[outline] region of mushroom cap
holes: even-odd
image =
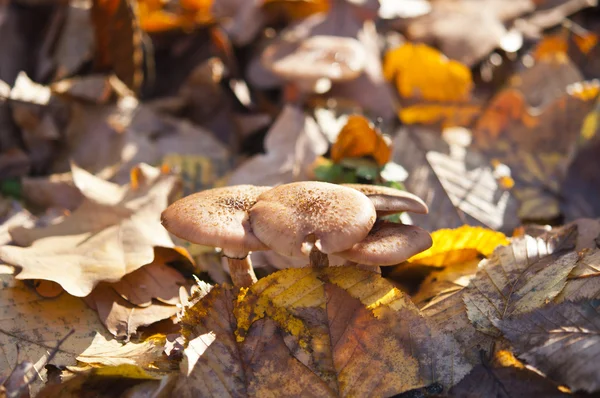
[[[261,194],[255,204],[249,211],[252,229],[256,236],[270,248],[280,254],[295,257],[308,256],[313,245],[325,254],[347,250],[367,236],[376,219],[376,213],[372,202],[363,194],[353,189],[323,182],[306,181],[281,185]]]
[[[252,232],[248,218],[248,210],[256,201],[259,195],[272,188],[267,187],[248,185],[237,185],[207,190],[179,199],[162,212],[161,221],[164,227],[170,232],[178,237],[197,244],[222,248],[224,255],[231,258],[244,258],[249,251],[264,250],[268,249]]]
[[[378,217],[394,214],[407,211],[415,213],[424,214],[428,214],[428,207],[422,199],[415,195],[408,192],[393,188],[384,186],[364,184],[341,184],[341,185],[355,189],[366,195],[373,203],[377,212]]]
[[[363,240],[355,245],[350,249],[335,254],[335,255],[360,264],[371,265],[394,265],[400,263],[432,246],[432,239],[429,233],[423,229],[416,226],[390,222],[382,220],[378,220],[368,236]]]
[[[280,41],[267,47],[262,56],[263,65],[282,78],[290,80],[306,80],[315,81],[325,78],[335,82],[352,80],[358,77],[364,69],[366,56],[365,51],[361,43],[357,39],[334,36],[317,35],[298,42]]]

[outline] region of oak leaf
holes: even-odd
[[[0,259],[8,264],[22,268],[16,279],[42,279],[56,281],[69,293],[76,296],[87,296],[100,281],[116,282],[124,276],[153,261],[155,246],[170,247],[174,246],[168,234],[160,224],[159,214],[167,205],[167,199],[177,179],[173,176],[161,174],[159,170],[143,164],[136,169],[145,176],[139,186],[135,188],[130,185],[122,187],[97,178],[80,169],[74,168],[79,176],[88,183],[84,193],[86,198],[80,207],[60,223],[41,228],[29,229],[17,228],[10,233],[17,244],[31,246],[25,248],[13,246],[0,246]]]
[[[183,324],[188,344],[176,393],[182,396],[237,395],[261,395],[279,391],[284,379],[288,393],[328,396],[349,395],[390,395],[438,382],[448,386],[458,381],[471,367],[460,357],[453,357],[452,365],[447,359],[456,344],[450,336],[443,335],[430,328],[408,298],[377,274],[352,267],[331,267],[320,269],[314,268],[290,269],[278,272],[260,280],[250,288],[238,291],[226,286],[217,286],[195,306],[187,311]]]
[[[57,342],[63,338],[73,329],[74,333],[65,340],[52,362],[59,365],[75,365],[77,356],[86,350],[92,343],[94,335],[98,333],[110,337],[94,311],[88,308],[81,299],[66,294],[62,294],[55,298],[47,299],[36,294],[34,290],[27,286],[21,281],[16,280],[12,275],[0,274],[0,344],[2,351],[0,358],[0,369],[6,370],[12,368],[17,361],[25,358],[34,362],[41,358],[55,347]]]

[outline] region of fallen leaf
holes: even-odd
[[[146,368],[162,358],[162,343],[157,338],[150,338],[139,343],[128,342],[124,344],[114,340],[108,340],[101,334],[96,334],[88,347],[76,357],[77,361],[84,363],[107,366],[116,366],[125,364],[134,365]]]
[[[416,44],[406,43],[386,53],[383,68],[385,78],[394,83],[401,98],[401,107],[399,111],[399,117],[405,123],[423,123],[427,124],[441,122],[447,126],[459,126],[468,125],[479,112],[479,107],[471,102],[471,93],[473,86],[471,71],[464,65],[456,61],[447,59],[442,53],[424,44]]]
[[[504,90],[496,95],[482,115],[473,131],[474,146],[481,151],[490,159],[494,159],[508,167],[515,182],[515,186],[511,191],[520,202],[519,217],[535,220],[551,220],[559,215],[558,195],[570,157],[574,151],[579,133],[585,117],[593,107],[593,99],[598,96],[600,85],[592,82],[569,86],[564,94],[545,107],[539,115],[533,116],[524,99],[523,95],[513,89]]]
[[[20,359],[26,358],[33,362],[41,358],[56,345],[56,343],[73,329],[75,331],[61,346],[52,363],[61,365],[75,365],[77,356],[84,351],[92,342],[95,332],[108,335],[95,312],[88,308],[81,299],[65,294],[52,299],[43,298],[36,294],[34,290],[26,286],[23,282],[15,280],[13,276],[0,274],[0,319],[0,346],[2,346],[2,355],[0,355],[0,369],[10,369]],[[39,388],[39,381],[34,381],[35,389]]]
[[[142,86],[144,75],[144,62],[151,62],[149,58],[144,58],[143,37],[136,15],[133,2],[129,0],[93,0],[91,14],[95,35],[95,60],[96,68],[100,70],[110,68],[133,92],[138,92]]]
[[[496,362],[492,364],[478,365],[459,383],[450,389],[449,394],[450,397],[495,397],[502,398],[533,397],[566,398],[573,395],[560,390],[559,385],[535,372],[522,366],[506,365],[500,364]]]
[[[536,238],[527,235],[522,237],[514,238],[509,246],[503,246],[496,249],[490,258],[482,261],[479,265],[479,270],[466,289],[464,298],[469,318],[473,324],[479,331],[495,336],[499,335],[498,322],[540,308],[557,296],[565,285],[570,271],[576,266],[578,258],[577,253],[571,251],[575,244],[577,229],[573,226],[553,231]]]
[[[161,383],[158,377],[152,375],[135,365],[122,364],[117,366],[110,366],[95,368],[89,368],[84,371],[78,373],[72,378],[60,384],[50,384],[40,391],[37,397],[42,398],[65,397],[70,397],[83,396],[93,391],[95,396],[99,398],[106,398],[118,396],[128,396],[127,394],[135,395],[134,391],[141,385],[150,384],[149,390],[145,396],[151,396],[150,394],[159,392],[161,389]]]
[[[157,247],[154,251],[155,253],[154,260],[149,264],[144,266],[133,272],[126,275],[120,280],[110,285],[119,295],[130,303],[140,307],[149,307],[154,299],[166,304],[175,305],[180,303],[179,298],[179,292],[180,286],[186,285],[186,280],[181,274],[173,268],[167,265],[169,260],[177,258],[174,256],[179,256],[175,250]]]
[[[600,369],[598,361],[600,350],[600,321],[599,312],[600,300],[585,300],[574,302],[569,301],[536,309],[532,312],[509,320],[502,320],[499,324],[500,329],[513,345],[518,356],[542,371],[550,378],[566,385],[573,391],[583,390],[589,392],[597,391],[600,387]]]
[[[188,310],[183,321],[184,333],[189,343],[176,393],[181,395],[236,394],[262,395],[279,390],[282,380],[286,380],[286,389],[297,394],[315,394],[325,396],[350,395],[391,395],[436,382],[448,385],[459,380],[470,368],[459,356],[452,365],[445,359],[450,354],[452,339],[431,330],[408,298],[375,273],[350,267],[292,269],[280,271],[260,280],[247,290],[243,289],[238,293],[230,287],[216,287],[193,308]],[[433,343],[437,350],[431,350]]]
[[[297,107],[289,105],[283,109],[265,137],[265,154],[256,155],[239,166],[227,179],[229,185],[243,184],[266,185],[275,185],[281,183],[304,180],[309,170],[309,166],[313,163],[317,156],[322,155],[328,150],[328,144],[326,138],[322,135],[314,120]]]
[[[476,258],[460,263],[446,265],[442,270],[430,272],[420,285],[417,293],[411,296],[414,303],[421,308],[436,296],[447,295],[461,290],[467,286],[476,273],[478,264],[480,260]]]
[[[454,229],[444,229],[435,231],[431,234],[433,242],[432,247],[410,258],[408,261],[412,263],[439,267],[456,265],[482,256],[489,257],[498,246],[504,246],[510,243],[504,234],[480,227],[464,226]]]
[[[391,149],[389,144],[380,133],[378,133],[365,117],[358,115],[351,115],[339,133],[335,142],[331,148],[331,157],[334,162],[339,162],[346,158],[357,158],[366,156],[371,157],[376,161],[379,166],[383,166],[389,161],[391,154]]]
[[[164,304],[156,301],[145,307],[140,307],[132,304],[120,296],[109,284],[101,283],[87,296],[84,299],[87,304],[98,313],[100,320],[112,334],[118,338],[124,339],[128,341],[135,335],[140,327],[147,326],[162,320],[167,319],[175,315],[179,310],[176,305]]]
[[[578,261],[576,267],[572,270],[567,279],[565,287],[554,300],[559,303],[566,301],[576,301],[586,299],[595,299],[600,297],[600,250],[596,249],[585,252]]]
[[[265,11],[273,18],[280,18],[282,17],[287,20],[301,20],[313,14],[327,12],[331,6],[327,1],[321,0],[265,0],[262,5]]]
[[[452,145],[448,154],[448,145],[439,134],[419,128],[413,127],[398,130],[392,143],[393,151],[392,160],[407,169],[409,175],[403,183],[407,190],[422,198],[431,210],[427,216],[410,214],[411,222],[429,231],[445,228],[457,228],[466,224],[497,229],[506,233],[512,230],[517,224],[515,199],[498,184],[489,163],[478,153],[462,146]]]
[[[0,248],[0,258],[7,263],[22,268],[17,279],[42,279],[56,281],[69,293],[78,296],[87,296],[100,281],[116,281],[154,260],[154,246],[173,247],[172,241],[160,223],[160,213],[167,205],[167,198],[176,180],[174,176],[160,174],[158,170],[142,164],[139,169],[146,179],[137,189],[119,186],[97,178],[82,170],[77,170],[91,185],[84,194],[87,198],[80,207],[58,224],[36,229],[15,229],[11,234],[16,243],[30,247],[4,246]],[[94,193],[94,189],[108,189]]]

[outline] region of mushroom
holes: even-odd
[[[408,192],[389,187],[376,185],[360,184],[341,184],[341,185],[355,189],[366,195],[373,203],[377,212],[377,218],[406,211],[415,213],[424,214],[428,214],[428,208],[422,199],[415,195]]]
[[[296,39],[292,41],[281,40],[267,47],[264,51],[261,58],[263,65],[277,75],[285,80],[294,82],[301,91],[323,93],[329,90],[332,82],[338,82],[352,80],[358,77],[364,69],[365,65],[366,53],[361,43],[357,39],[334,36],[318,35],[301,40]]]
[[[432,246],[432,239],[429,233],[420,227],[381,220],[377,220],[374,226],[365,239],[356,244],[351,248],[342,252],[334,253],[334,255],[359,264],[378,266],[392,265],[400,263]]]
[[[249,251],[265,250],[269,249],[253,234],[248,218],[248,211],[256,201],[259,195],[268,191],[270,187],[246,185],[238,185],[207,190],[187,196],[175,202],[162,212],[161,219],[163,226],[171,233],[178,237],[197,244],[221,248],[224,256],[228,258],[230,273],[234,285],[241,287],[247,287],[257,281],[248,256]]]
[[[374,224],[376,217],[374,205],[365,195],[354,189],[324,182],[305,181],[281,185],[261,194],[254,205],[249,209],[250,223],[253,231],[257,238],[277,253],[294,257],[311,256],[311,262],[323,265],[327,262],[325,254],[346,251],[366,237]]]

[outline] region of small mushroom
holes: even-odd
[[[243,287],[249,286],[257,280],[248,256],[249,251],[265,250],[269,249],[253,234],[248,218],[248,211],[260,195],[272,188],[249,185],[238,185],[206,190],[183,198],[173,203],[162,213],[161,220],[164,227],[170,232],[178,237],[197,244],[221,248],[224,256],[228,258],[230,273],[233,282],[236,286]]]
[[[415,195],[408,192],[389,187],[375,185],[361,184],[341,184],[341,185],[355,189],[366,195],[373,203],[377,212],[377,218],[402,212],[410,212],[424,214],[428,214],[428,208],[422,199]]]
[[[251,227],[255,235],[271,249],[283,255],[298,257],[313,255],[316,249],[322,253],[333,253],[347,250],[367,236],[375,221],[376,213],[372,202],[363,194],[354,189],[324,182],[306,181],[281,185],[261,194],[249,211]]]
[[[365,239],[356,244],[351,248],[342,252],[334,253],[334,255],[356,263],[368,265],[381,266],[397,264],[406,260],[416,254],[428,249],[432,244],[432,239],[428,232],[421,228],[416,226],[390,222],[382,220],[378,220]]]
[[[280,77],[287,81],[293,81],[301,91],[322,93],[328,91],[332,82],[338,82],[352,80],[358,77],[364,69],[365,65],[366,53],[361,43],[357,39],[334,36],[318,35],[298,41],[291,41],[281,40],[267,47],[263,53],[261,60],[264,66]]]

